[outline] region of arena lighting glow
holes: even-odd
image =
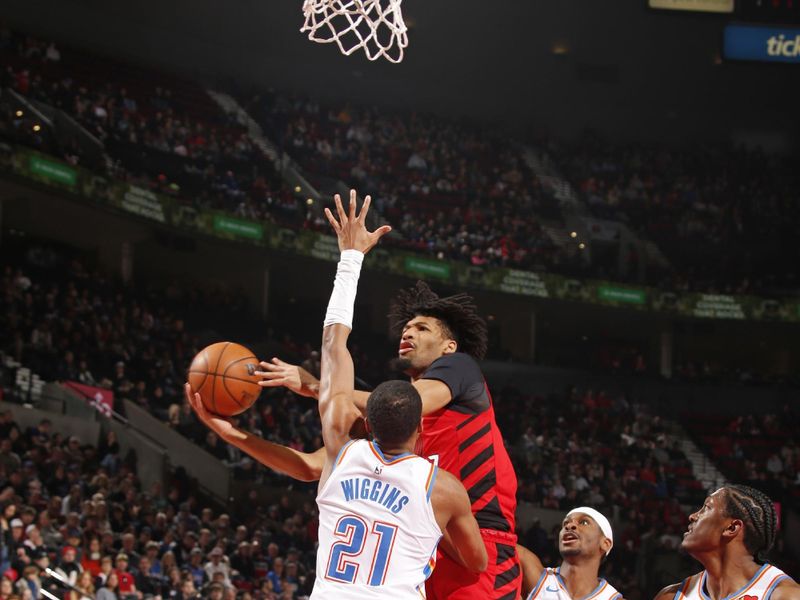
[[[309,206],[313,205],[314,203],[314,202],[313,198],[309,198],[306,200],[306,204]]]
[[[581,242],[579,245],[579,249],[584,250],[586,246],[585,243]]]
[[[38,132],[41,130],[41,126],[38,124],[37,124],[33,126],[33,130],[34,132]]]
[[[294,190],[296,193],[300,193],[302,190],[301,186],[297,185],[299,186],[295,186]]]
[[[574,239],[577,237],[577,232],[573,231],[570,233],[570,237]]]
[[[22,110],[17,110],[15,113],[16,117],[22,117],[24,113],[23,112]]]

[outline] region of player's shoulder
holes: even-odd
[[[781,580],[775,587],[770,596],[770,600],[800,600],[800,585],[789,576],[787,575],[785,579]]]
[[[695,580],[702,575],[702,571],[689,577],[679,582],[666,586],[655,596],[654,600],[673,600],[679,592],[688,590]]]
[[[435,506],[442,505],[451,505],[455,506],[458,501],[464,497],[467,497],[467,493],[463,485],[459,479],[444,469],[438,468],[435,481],[433,483],[433,489],[431,493],[431,501]]]
[[[682,588],[685,582],[681,582],[672,584],[665,587],[656,595],[654,600],[671,600]]]
[[[444,366],[467,369],[475,369],[480,371],[480,368],[476,359],[467,353],[461,352],[452,352],[454,353],[444,354],[432,362],[429,368],[440,367]]]
[[[451,473],[444,469],[438,469],[437,476],[434,485],[434,493],[440,491],[445,493],[450,492],[456,492],[465,488],[459,479]]]

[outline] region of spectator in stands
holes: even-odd
[[[124,596],[118,595],[119,591],[119,582],[117,574],[112,570],[102,585],[97,591],[96,600],[123,600]]]
[[[94,600],[96,592],[95,591],[94,578],[91,572],[87,571],[83,571],[80,575],[75,585],[77,591],[73,590],[70,591],[70,600]]]
[[[82,571],[80,564],[76,560],[76,549],[71,546],[63,546],[61,553],[61,561],[54,571],[56,572],[71,585],[75,586]]]
[[[230,572],[231,570],[223,551],[219,546],[215,546],[208,554],[209,560],[204,566],[207,581],[214,581],[216,573],[222,574],[222,582],[226,588],[231,586]]]

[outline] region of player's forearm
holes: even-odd
[[[252,434],[237,429],[235,435],[225,435],[225,440],[249,455],[263,465],[277,472],[284,474],[301,481],[318,481],[324,465],[325,455],[323,449],[310,453],[301,452],[288,447],[270,442]]]
[[[353,392],[354,370],[352,358],[346,346],[350,331],[348,326],[337,323],[324,327],[322,344],[322,358],[321,389],[319,405],[320,413],[323,420],[323,431],[328,431],[346,440],[355,419],[359,416],[352,399]]]
[[[303,389],[307,396],[319,400],[320,394],[320,381],[306,371],[301,369],[301,378]],[[354,390],[352,394],[352,402],[364,416],[366,412],[366,406],[369,395],[367,391]]]
[[[459,551],[457,546],[453,542],[449,533],[445,531],[439,543],[439,549],[468,570],[469,568],[464,558]]]

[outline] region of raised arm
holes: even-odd
[[[545,568],[537,555],[523,546],[517,544],[516,548],[522,570],[523,579],[522,586],[522,598],[527,598],[538,582]]]
[[[325,462],[325,452],[323,448],[310,453],[301,452],[288,447],[270,442],[237,427],[228,419],[213,414],[207,411],[201,400],[200,395],[192,392],[188,382],[185,386],[185,396],[200,420],[220,437],[224,441],[233,445],[249,455],[263,465],[277,472],[284,474],[301,481],[315,481],[320,478]]]
[[[313,375],[298,365],[287,363],[276,357],[267,362],[261,362],[261,370],[255,373],[263,378],[258,384],[263,387],[285,387],[299,395],[319,400],[320,382]],[[442,381],[420,379],[412,384],[420,394],[423,404],[422,416],[433,413],[449,403],[453,399],[450,390]],[[356,407],[365,415],[366,403],[369,396],[369,392],[358,390],[352,390],[352,400]]]
[[[341,254],[333,289],[326,313],[323,332],[321,360],[321,375],[319,387],[319,407],[326,458],[326,462],[320,480],[320,487],[324,484],[341,447],[348,442],[351,428],[361,414],[353,402],[354,380],[354,370],[352,358],[347,347],[347,340],[352,329],[354,305],[361,266],[364,256],[390,228],[384,226],[373,232],[366,231],[365,222],[370,204],[370,196],[366,197],[360,213],[356,214],[356,192],[351,190],[348,214],[344,212],[339,195],[335,196],[338,221],[326,207],[325,213],[336,234]]]

